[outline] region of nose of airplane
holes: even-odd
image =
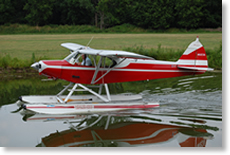
[[[38,71],[41,67],[41,64],[37,62],[35,62],[35,63],[31,65],[31,67]]]

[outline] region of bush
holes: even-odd
[[[26,34],[30,33],[37,34],[56,33],[99,33],[103,31],[94,26],[86,25],[55,25],[37,26],[32,26],[20,24],[13,24],[9,25],[0,25],[0,34]]]
[[[167,29],[156,29],[158,30],[150,29],[145,29],[129,24],[125,24],[119,25],[105,29],[102,30],[95,26],[87,25],[53,25],[37,26],[33,26],[22,24],[7,24],[3,25],[0,25],[0,34],[28,34],[32,33],[33,34],[41,34],[54,33],[58,34],[63,33],[102,33],[149,33],[188,33],[207,32],[207,30],[203,29],[195,29],[188,31],[184,29],[173,28]]]
[[[112,27],[106,29],[105,32],[121,33],[141,33],[146,32],[148,31],[142,28],[140,28],[130,24],[121,24],[123,25],[119,25]]]
[[[7,68],[9,65],[10,67],[11,59],[10,55],[5,55],[4,57],[0,57],[0,67],[5,68]]]
[[[156,49],[152,48],[150,49],[146,49],[141,45],[142,46],[137,46],[125,48],[122,50],[127,51],[133,52],[135,53],[148,56],[158,60],[173,61],[174,61],[178,60],[181,56],[183,54],[184,50],[178,50],[165,48],[161,48],[161,44],[158,44],[158,48]]]
[[[206,50],[207,57],[209,62],[209,67],[217,69],[222,69],[222,42],[221,40],[219,48],[215,48],[214,50]]]
[[[31,60],[20,60],[17,58],[10,58],[12,57],[8,54],[2,55],[0,55],[0,68],[21,68],[28,67],[33,63],[36,61],[40,60],[41,59],[49,59],[45,57],[37,59],[36,60],[34,53],[32,53],[32,55]]]

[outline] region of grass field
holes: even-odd
[[[63,58],[69,54],[68,50],[67,50],[60,46],[61,43],[70,42],[86,45],[88,43],[92,36],[94,36],[94,38],[90,45],[91,48],[104,49],[112,49],[121,50],[127,47],[142,46],[148,49],[155,48],[157,49],[159,44],[161,44],[161,48],[178,49],[186,49],[189,44],[196,39],[197,36],[199,36],[200,40],[203,45],[205,49],[213,49],[219,46],[222,39],[222,33],[203,33],[199,34],[65,34],[56,34],[46,35],[48,34],[40,35],[0,35],[0,57],[9,54],[13,58],[17,58],[20,60],[26,60],[31,59],[33,52],[37,58],[42,57],[53,58],[51,59],[59,58]]]

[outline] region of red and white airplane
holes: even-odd
[[[111,102],[136,100],[143,98],[139,95],[130,95],[124,94],[120,96],[118,95],[110,95],[107,84],[112,83],[148,80],[177,77],[181,76],[201,74],[214,69],[208,68],[208,62],[205,50],[198,37],[191,43],[177,62],[155,60],[150,57],[129,52],[112,50],[101,50],[93,49],[89,47],[73,43],[63,43],[62,46],[70,50],[71,54],[67,56],[64,60],[42,60],[31,65],[34,68],[39,71],[39,74],[47,76],[54,79],[62,79],[70,82],[70,84],[66,87],[55,97],[45,96],[37,98],[39,96],[27,96],[21,97],[22,101],[32,103],[44,102],[45,103],[64,103],[80,101],[103,102],[111,104]],[[113,108],[114,104],[111,105],[107,110],[119,110],[129,108],[127,105],[132,105],[131,109],[136,107],[143,108],[155,107],[158,104],[141,104],[141,106],[136,106],[136,104],[123,104],[118,108]],[[81,91],[76,87],[81,87],[85,91],[92,93],[95,97],[88,96],[84,98],[75,96],[72,95],[74,91]],[[91,104],[78,104],[74,109],[89,110],[90,108],[95,109]],[[82,55],[88,55],[88,60],[91,61],[89,66],[79,64]],[[81,84],[95,85],[99,84],[99,91],[98,93]],[[76,84],[72,88],[67,96],[62,95],[72,84]],[[101,95],[102,86],[104,86],[106,91],[106,95]],[[33,109],[31,105],[27,107],[27,109]],[[106,110],[102,105],[100,110]],[[61,111],[56,111],[57,113],[61,113]],[[36,109],[43,109],[41,108],[33,108]],[[44,112],[43,110],[38,112]]]

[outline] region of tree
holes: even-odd
[[[109,10],[108,6],[108,2],[110,1],[106,0],[99,0],[98,5],[96,7],[96,11],[99,13],[100,17],[100,29],[103,29],[104,27],[105,21],[104,23],[105,19],[105,15],[108,15],[109,13],[108,8]]]
[[[132,6],[133,0],[124,0],[120,1],[114,0],[110,0],[110,1],[106,3],[108,9],[107,10],[106,15],[107,17],[105,23],[106,21],[107,26],[113,26],[122,24],[127,23],[125,24],[130,23],[128,24],[132,23],[131,13],[132,9],[131,10]]]
[[[98,4],[99,0],[92,0],[92,2],[94,10],[93,13],[94,11],[94,23],[97,28],[98,25],[98,13],[96,9],[96,8]]]
[[[202,19],[201,27],[207,28],[211,28],[222,27],[222,0],[207,0],[209,1],[204,1],[204,7],[202,11],[204,15]]]
[[[88,24],[92,24],[93,18],[94,8],[92,2],[91,4],[91,0],[56,0],[54,4],[53,11],[52,21],[56,24],[62,24],[77,25]]]
[[[166,29],[174,27],[179,28],[193,29],[200,28],[214,28],[222,26],[222,0],[119,0],[121,1],[115,0],[0,0],[0,24],[13,23],[37,25],[42,25],[51,24],[62,25],[66,24],[71,25],[94,25],[100,27],[101,29],[123,24],[129,24],[140,27],[150,29]]]
[[[169,0],[159,0],[155,1],[149,0],[142,1],[144,0],[137,0],[132,3],[131,8],[132,11],[131,12],[132,24],[145,28],[158,29],[165,29],[170,27],[170,23],[172,23],[173,17],[173,2],[175,1]]]
[[[25,4],[25,0],[16,0],[18,1],[12,0],[0,0],[0,15],[1,13],[0,20],[0,24],[11,23],[25,23],[24,16],[25,18],[25,11],[24,13],[23,8]]]
[[[26,17],[25,17],[29,24],[36,25],[36,26],[41,25],[49,23],[48,22],[49,17],[51,17],[52,13],[53,4],[54,0],[27,0],[27,1],[23,9],[27,11],[27,13]]]
[[[0,19],[0,23],[10,23],[11,21],[11,15],[12,17],[14,13],[14,9],[13,6],[11,2],[11,0],[0,0],[0,15],[1,13]]]
[[[197,28],[201,25],[203,21],[202,22],[202,18],[204,15],[203,11],[204,5],[204,1],[202,0],[178,0],[176,1],[175,14],[177,23],[177,27],[180,28],[184,28],[188,29]]]

